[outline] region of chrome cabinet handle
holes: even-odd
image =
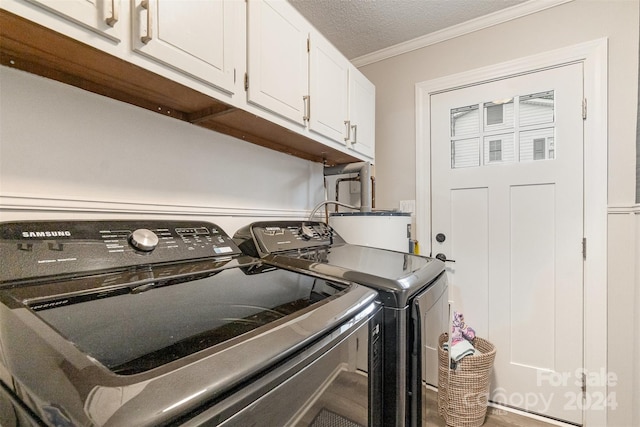
[[[357,143],[357,125],[352,125],[351,127],[353,130],[353,136],[352,143]]]
[[[310,106],[311,108],[310,101],[310,95],[304,95],[303,98],[304,106],[304,110],[303,121],[309,121],[310,119]]]
[[[152,40],[151,14],[151,9],[150,0],[142,0],[141,5],[142,8],[147,10],[147,28],[146,35],[142,36],[141,39],[142,43],[146,44],[150,41]]]
[[[119,18],[119,13],[118,6],[119,0],[111,0],[111,16],[105,19],[106,23],[106,24],[112,27],[114,27],[117,22],[118,22]]]
[[[348,142],[351,138],[351,129],[350,120],[345,120],[344,123],[346,127],[346,136],[344,139],[345,142]]]

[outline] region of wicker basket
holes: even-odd
[[[444,419],[447,426],[462,427],[479,427],[484,423],[486,414],[491,372],[495,358],[496,350],[493,344],[486,340],[478,337],[474,339],[473,344],[476,350],[476,354],[465,357],[457,363],[456,369],[449,369],[449,353],[443,349],[443,344],[448,341],[448,335],[444,333],[439,336],[438,355],[439,362],[438,377],[438,412]]]

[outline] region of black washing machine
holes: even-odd
[[[384,376],[383,387],[383,421],[385,426],[422,426],[423,383],[434,383],[437,378],[437,341],[439,334],[447,330],[448,310],[448,286],[443,262],[439,260],[400,252],[348,244],[329,226],[323,222],[279,221],[253,223],[241,229],[234,235],[234,239],[244,253],[260,258],[267,264],[313,275],[329,280],[344,280],[359,283],[377,291],[384,306],[383,311],[384,324],[383,365]]]
[[[361,425],[381,426],[381,357],[382,311],[376,292],[347,280],[331,280],[278,268],[242,254],[234,242],[216,224],[194,221],[57,221],[0,223],[0,426],[117,426],[214,425],[235,426],[258,425],[331,425],[331,421],[347,419]],[[352,381],[350,413],[344,412],[344,398],[336,398],[332,388],[338,382]],[[366,374],[355,368],[358,360],[367,361]]]

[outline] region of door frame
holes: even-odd
[[[415,84],[416,118],[416,236],[425,254],[431,253],[431,125],[431,96],[439,93],[574,63],[582,63],[584,71],[584,97],[588,105],[587,118],[584,122],[584,166],[583,170],[584,192],[584,236],[587,240],[588,249],[584,265],[584,306],[583,333],[584,371],[593,375],[607,371],[607,172],[608,137],[607,116],[608,109],[607,70],[608,38],[601,38],[596,40],[423,82]],[[607,407],[591,407],[585,404],[583,419],[584,425],[607,425]],[[608,395],[606,380],[587,384],[586,393],[591,397]]]

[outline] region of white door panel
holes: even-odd
[[[205,62],[219,69],[224,68],[219,65],[224,63],[224,47],[222,43],[212,43],[216,40],[224,40],[224,2],[220,1],[204,2],[188,2],[184,1],[178,2],[169,1],[158,3],[158,21],[166,24],[158,28],[158,37],[178,50],[189,52],[193,55],[200,58]],[[193,17],[202,17],[207,19],[198,20]],[[197,40],[201,43],[193,43]]]
[[[341,144],[345,144],[345,122],[348,116],[348,87],[349,63],[340,52],[322,37],[318,35],[311,40],[310,64],[310,100],[311,110],[309,124],[309,129],[324,135]]]
[[[115,42],[121,42],[120,24],[121,4],[120,0],[109,1],[93,0],[75,0],[57,1],[35,0],[26,0],[54,13],[93,31],[98,34],[105,36]]]
[[[237,29],[233,27],[238,23],[239,6],[233,0],[200,1],[194,0],[150,0],[144,4],[141,0],[136,0],[132,2],[133,26],[134,36],[132,40],[135,51],[182,72],[207,84],[212,85],[228,93],[233,93],[234,84],[235,50],[238,42]]]
[[[351,65],[349,72],[349,119],[351,128],[349,132],[351,148],[359,153],[367,156],[373,159],[375,151],[375,86],[358,70]]]
[[[473,319],[474,329],[485,336],[488,329],[488,288],[489,282],[487,262],[488,248],[488,218],[489,192],[487,188],[464,188],[452,189],[449,195],[449,205],[451,228],[448,234],[451,245],[450,258],[457,262],[450,267],[457,280],[450,285],[450,298],[457,302],[456,309],[464,313],[467,319]],[[462,290],[457,283],[471,284]],[[474,216],[469,216],[468,212],[474,212]],[[458,265],[466,268],[457,269]]]
[[[259,0],[250,0],[248,4],[248,79],[248,101],[304,126],[305,106],[304,97],[308,95],[308,69],[309,65],[307,45],[310,29],[309,25],[289,3],[281,1]]]
[[[582,411],[575,407],[576,398],[581,401],[580,371],[583,365],[583,265],[582,254],[583,220],[583,171],[582,64],[573,64],[561,67],[433,95],[431,99],[432,159],[432,235],[443,233],[446,237],[445,242],[432,241],[433,254],[442,253],[457,262],[447,264],[450,277],[450,295],[455,309],[464,313],[466,322],[497,346],[491,400],[574,423],[582,423]]]

